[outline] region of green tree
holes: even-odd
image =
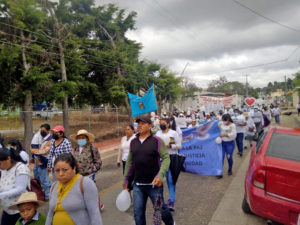
[[[38,1],[34,0],[8,0],[6,1],[2,1],[2,16],[1,21],[9,25],[5,26],[2,26],[1,32],[5,39],[2,43],[1,54],[3,55],[10,48],[9,45],[15,47],[12,51],[12,55],[9,59],[9,65],[7,65],[10,70],[7,74],[10,74],[10,82],[13,81],[13,84],[10,83],[11,92],[9,97],[10,101],[14,101],[18,104],[22,104],[23,106],[25,126],[24,132],[25,142],[25,147],[28,151],[30,147],[30,142],[33,134],[32,117],[32,97],[39,95],[39,91],[45,89],[49,81],[47,72],[45,72],[45,66],[41,63],[45,60],[44,55],[46,54],[42,45],[38,44],[38,38],[34,34],[37,30],[41,28],[45,16]],[[19,61],[15,61],[18,57]]]

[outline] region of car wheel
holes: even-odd
[[[247,202],[246,198],[244,197],[242,204],[242,209],[244,213],[249,214],[253,214],[248,203]]]

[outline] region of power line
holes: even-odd
[[[300,45],[299,44],[289,55],[289,56],[283,59],[270,62],[261,64],[257,64],[255,65],[242,67],[234,68],[226,70],[216,72],[212,73],[205,73],[201,74],[194,72],[196,73],[189,73],[185,75],[188,75],[194,74],[203,75],[211,75],[223,73],[227,72],[243,70],[248,69],[256,68],[270,65],[275,64],[286,62],[293,56],[300,47]]]
[[[54,37],[50,36],[40,33],[31,31],[26,29],[20,28],[16,26],[12,25],[8,23],[2,22],[0,20],[0,24],[1,24],[14,28],[31,33],[45,37],[51,40],[51,39],[56,40],[60,40]],[[97,40],[101,41],[102,42],[110,42],[110,40],[105,40],[97,38]]]
[[[39,43],[46,46],[53,47],[57,49],[59,49],[59,47],[54,45],[49,44],[44,42],[36,41],[35,40],[32,42],[37,43]],[[0,31],[0,36],[2,32],[3,34],[18,38],[20,41],[21,39],[21,37],[20,36],[8,33],[1,30]],[[81,54],[82,56],[93,57],[94,57],[94,55],[88,54]],[[107,62],[111,62],[111,60],[104,58],[102,58],[103,60]],[[71,50],[72,49],[64,48],[67,50]]]
[[[285,28],[296,32],[300,32],[300,29],[297,29],[282,23],[275,20],[266,16],[265,16],[262,14],[247,6],[243,4],[237,0],[230,0],[232,1],[239,5],[240,6],[244,8],[261,17],[273,23]]]
[[[58,56],[61,56],[58,53],[50,52],[36,49],[28,47],[29,46],[23,46],[18,44],[6,42],[7,41],[0,40],[3,44],[16,46],[21,47],[22,47],[45,54],[46,53]],[[87,61],[86,62],[97,66],[101,66],[101,68],[106,67],[116,69],[116,67],[104,64],[97,63],[90,61],[86,59],[83,59]],[[122,69],[123,72],[131,73],[135,73],[133,71],[129,71]],[[65,56],[65,58],[71,59],[75,59],[74,58],[67,56]],[[133,65],[126,64],[122,64],[120,65],[127,66],[125,65],[131,66]],[[33,54],[38,55],[40,54],[33,53]],[[115,61],[111,61],[109,62],[113,62]],[[116,63],[118,63],[117,61]]]

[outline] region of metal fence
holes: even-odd
[[[79,129],[85,129],[94,134],[96,138],[96,141],[99,141],[119,137],[124,135],[124,128],[128,125],[130,120],[127,114],[123,113],[120,108],[103,108],[81,109],[68,109],[69,121],[69,126],[70,134],[76,133]],[[20,111],[19,113],[2,113],[0,116],[0,134],[5,137],[16,138],[23,139],[24,133],[24,123],[23,119],[24,111]],[[43,110],[41,111],[31,111],[32,115],[32,119],[34,132],[38,131],[41,124],[48,123],[52,128],[57,125],[63,125],[63,114],[61,110]]]

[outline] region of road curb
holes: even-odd
[[[230,184],[212,217],[208,225],[254,225],[265,224],[265,220],[256,216],[252,215],[245,215],[241,208],[242,202],[244,195],[244,179],[246,172],[248,168],[251,151],[247,151],[243,160],[240,166],[236,175]]]

